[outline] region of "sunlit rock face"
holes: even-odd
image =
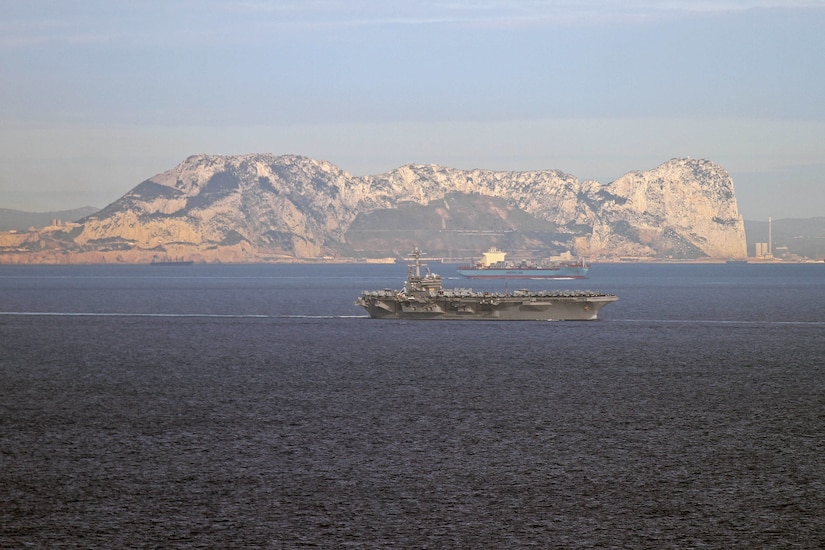
[[[708,161],[692,159],[673,159],[652,170],[641,172],[632,172],[607,185],[591,191],[599,200],[590,245],[593,252],[605,254],[612,250],[622,255],[689,257],[746,257],[746,245],[744,223],[737,207],[732,179],[722,167]]]
[[[557,170],[517,172],[454,169],[435,165],[407,165],[383,174],[354,177],[331,163],[293,155],[251,154],[232,156],[194,155],[172,169],[144,181],[109,206],[71,226],[47,228],[25,238],[5,239],[15,244],[16,261],[64,261],[69,257],[89,261],[148,261],[159,256],[185,257],[197,261],[259,262],[348,256],[354,252],[347,233],[355,220],[367,220],[371,212],[405,208],[421,204],[420,229],[443,233],[458,227],[471,231],[474,223],[480,226],[493,220],[506,231],[527,233],[525,224],[545,230],[523,241],[594,257],[645,257],[649,258],[744,257],[746,253],[744,223],[738,211],[731,177],[719,166],[706,160],[674,159],[648,171],[631,172],[609,184],[581,180]],[[373,238],[370,242],[376,254],[397,252],[391,242]],[[371,230],[392,232],[392,215],[383,227],[372,224]],[[488,202],[469,202],[461,197],[480,197]],[[442,238],[422,233],[422,240]],[[2,250],[6,262],[13,252]]]

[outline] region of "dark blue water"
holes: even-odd
[[[414,322],[370,320],[352,303],[362,290],[402,285],[404,266],[134,266],[0,267],[0,547],[506,548],[603,547],[813,548],[825,545],[825,264],[810,265],[596,265],[587,281],[514,283],[518,286],[584,288],[616,293],[621,300],[602,309],[599,322]],[[501,291],[502,283],[447,279],[446,284]],[[436,269],[449,278],[452,265]]]

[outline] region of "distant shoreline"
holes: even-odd
[[[624,258],[620,259],[601,258],[587,261],[590,265],[639,264],[676,264],[680,265],[701,264],[763,265],[800,264],[825,264],[825,259],[765,259],[759,258],[735,259],[730,263],[728,258],[668,259],[654,258]],[[404,259],[389,258],[369,259],[341,258],[291,258],[252,262],[214,261],[191,261],[170,263],[169,266],[212,265],[389,265],[399,263],[405,263]],[[25,265],[39,265],[43,266],[54,265],[73,265],[82,266],[107,265],[138,266],[142,265],[151,266],[153,262],[99,261],[72,261],[64,256],[60,261],[47,261],[43,258],[26,258],[22,255],[0,255],[0,266]],[[468,259],[453,258],[447,259],[433,258],[428,261],[433,264],[454,265],[466,263]]]

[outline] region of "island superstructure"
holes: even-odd
[[[596,320],[600,309],[618,299],[616,295],[586,290],[547,290],[539,291],[519,290],[504,293],[490,292],[475,292],[471,289],[443,289],[441,276],[430,271],[426,264],[421,264],[421,251],[415,247],[412,262],[408,264],[408,279],[401,290],[385,289],[362,292],[354,304],[365,308],[371,318],[386,319],[456,320]]]

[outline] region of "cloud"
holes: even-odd
[[[697,16],[709,16],[756,9],[825,8],[821,0],[722,0],[716,1],[566,0],[425,0],[408,3],[362,0],[249,1],[215,0],[200,2],[192,0],[142,0],[125,3],[96,0],[80,3],[49,1],[7,0],[0,8],[0,48],[6,49],[30,47],[47,43],[70,44],[104,43],[158,39],[171,40],[167,33],[184,34],[186,40],[208,40],[217,36],[225,38],[270,31],[274,28],[293,31],[390,26],[421,26],[503,28],[608,25],[632,22],[641,23]]]
[[[234,12],[274,17],[269,23],[289,24],[310,27],[347,27],[394,25],[532,26],[608,24],[612,22],[653,21],[690,16],[723,14],[756,9],[783,8],[823,8],[821,0],[766,0],[670,1],[602,0],[448,0],[425,0],[409,4],[389,3],[379,0],[321,0],[301,2],[244,2],[229,5],[218,1],[213,4]]]

